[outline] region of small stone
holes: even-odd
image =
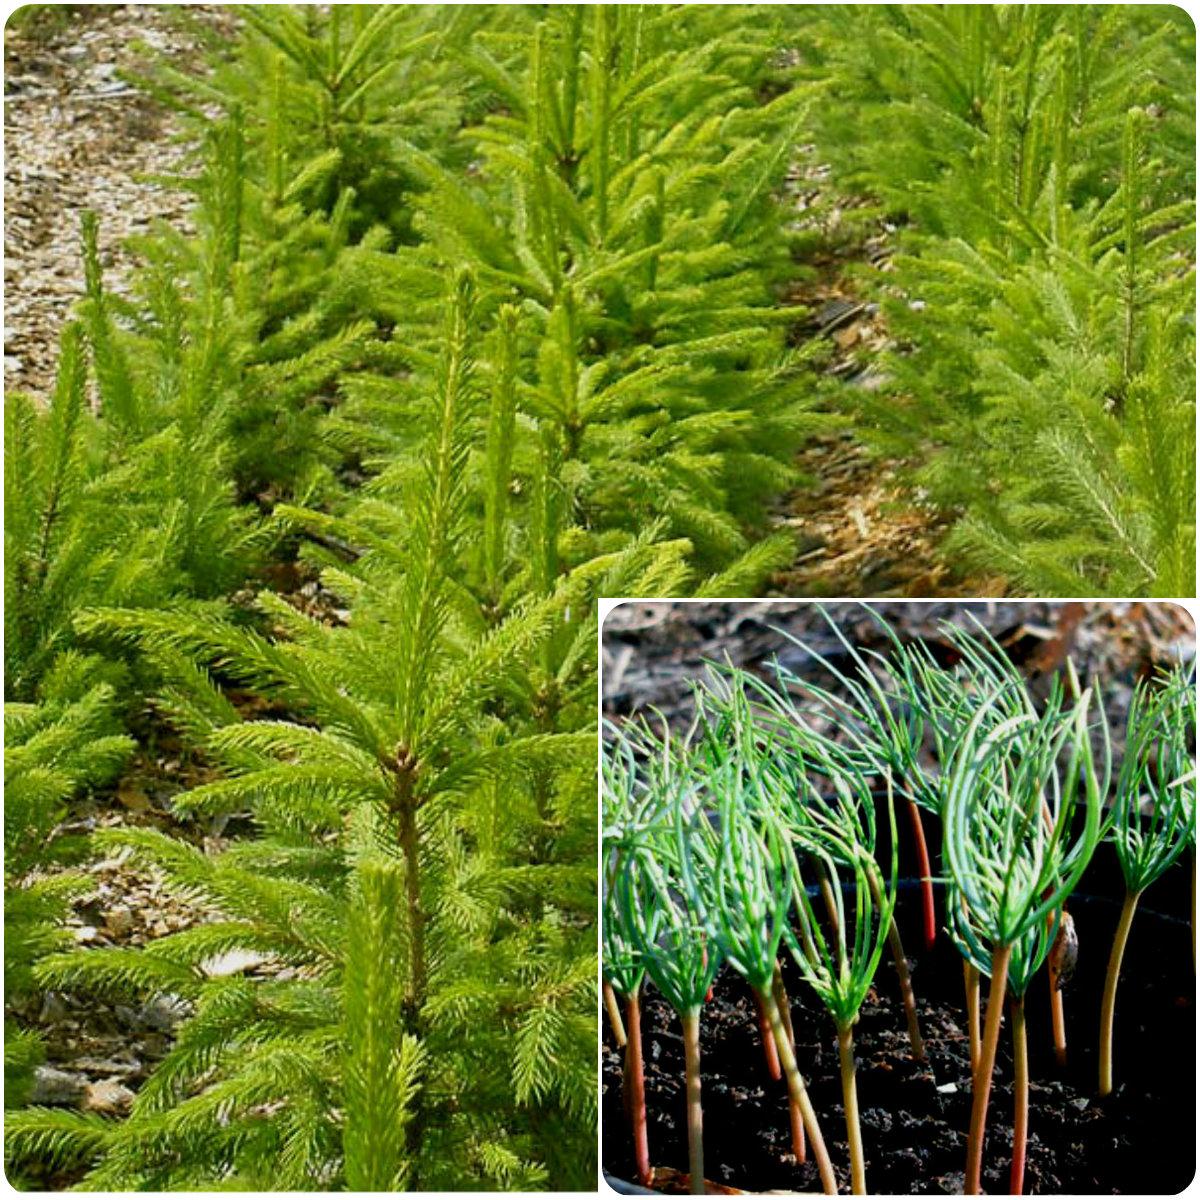
[[[876,1107],[863,1109],[862,1119],[868,1126],[882,1133],[889,1133],[893,1126],[892,1114],[883,1108]]]
[[[30,1103],[37,1105],[64,1106],[76,1106],[84,1096],[88,1081],[84,1076],[40,1064],[35,1070],[33,1087],[30,1096]]]
[[[956,1094],[958,1090],[957,1084],[953,1082],[950,1082],[936,1087],[936,1092],[943,1094]]]
[[[132,911],[124,906],[116,906],[106,913],[104,919],[105,927],[108,933],[115,938],[123,938],[132,928],[134,923]]]
[[[99,935],[99,931],[95,926],[85,925],[74,929],[74,937],[77,942],[83,944],[95,941]]]
[[[67,1015],[68,1010],[65,1002],[59,993],[51,991],[46,993],[42,1001],[38,1020],[43,1024],[52,1024],[63,1020]]]
[[[72,1065],[79,1070],[94,1076],[98,1075],[114,1081],[138,1075],[143,1069],[143,1064],[131,1056],[127,1061],[120,1058],[100,1058],[84,1056],[73,1060]]]
[[[225,977],[242,973],[260,966],[267,961],[267,956],[254,951],[235,949],[205,960],[200,969],[210,978]]]
[[[161,993],[150,997],[133,1017],[137,1028],[170,1033],[186,1013],[186,1008],[183,1001],[178,997],[170,994]]]
[[[122,1114],[128,1111],[135,1098],[134,1092],[119,1082],[112,1080],[104,1080],[86,1085],[83,1100],[83,1108],[88,1111],[106,1114]]]

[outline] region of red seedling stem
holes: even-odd
[[[792,1041],[787,1035],[779,1008],[772,993],[764,993],[763,997],[789,1088],[789,1095],[801,1111],[805,1128],[812,1146],[823,1188],[827,1195],[837,1195],[837,1183],[815,1113],[796,1063]]]
[[[768,1017],[761,996],[755,991],[754,996],[757,1012],[757,1020],[767,1071],[772,1080],[777,1081],[783,1077]]]
[[[606,1013],[618,1048],[625,1047],[627,1039],[615,990],[608,980],[603,981],[603,994]]]
[[[783,981],[781,968],[777,960],[775,965],[772,983],[772,994],[781,1016],[785,1033],[794,1055],[795,1037],[790,1011],[790,1001]],[[797,1104],[793,1102],[789,1091],[789,1113],[793,1152],[799,1164],[804,1165],[807,1160],[806,1136],[802,1114]],[[771,1028],[768,1014],[768,1029]],[[774,1046],[774,1038],[772,1033],[772,1043]]]
[[[981,1043],[980,1059],[973,1077],[973,1105],[968,1140],[968,1149],[964,1191],[968,1196],[981,1194],[982,1159],[987,1111],[998,1044],[1007,982],[1007,971],[1011,953],[1011,946],[996,946],[992,953],[991,977],[983,1039]]]
[[[919,806],[913,799],[909,797],[908,806],[918,860],[921,884],[924,945],[927,952],[935,946],[937,929],[936,912],[929,853]]]
[[[971,1071],[973,1076],[978,1067],[980,1051],[980,973],[972,963],[964,959],[963,968],[968,1018],[968,1027]]]
[[[1110,956],[1102,1001],[1099,1066],[1099,1096],[1106,1096],[1112,1092],[1112,1041],[1116,994],[1123,956],[1132,922],[1141,892],[1127,892],[1125,897]]]
[[[852,1191],[854,1195],[866,1195],[865,1165],[858,1106],[852,1026],[838,1027],[839,1059],[851,1165]]]
[[[690,1194],[705,1194],[703,1150],[703,1117],[701,1097],[700,1054],[700,1010],[692,1010],[682,1015],[683,1035],[684,1039],[690,1186]]]
[[[640,999],[636,991],[626,999],[626,1010],[628,1034],[623,1078],[626,1082],[626,1103],[634,1141],[637,1182],[644,1187],[651,1187],[652,1177],[649,1154],[644,1072],[641,1037]]]
[[[1014,1100],[1013,1153],[1010,1177],[1010,1194],[1016,1196],[1022,1195],[1026,1155],[1028,1120],[1029,1075],[1024,1001],[1023,997],[1012,997],[1011,1008],[1014,1070]]]

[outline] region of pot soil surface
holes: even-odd
[[[1026,999],[1031,1072],[1030,1125],[1025,1191],[1031,1194],[1179,1193],[1195,1176],[1195,980],[1188,922],[1188,869],[1177,866],[1143,899],[1122,971],[1115,1030],[1116,1090],[1103,1101],[1096,1098],[1096,1042],[1102,980],[1117,914],[1116,879],[1105,863],[1087,873],[1103,895],[1077,896],[1070,907],[1080,933],[1080,967],[1065,993],[1069,1064],[1062,1071],[1055,1065],[1045,975],[1035,980]],[[971,1095],[961,960],[943,933],[931,954],[920,948],[915,889],[902,892],[903,925],[929,1058],[925,1066],[911,1060],[893,966],[885,955],[855,1032],[868,1190],[877,1194],[961,1193]],[[751,995],[739,977],[725,969],[701,1018],[706,1177],[748,1191],[821,1191],[814,1163],[799,1165],[790,1152],[786,1086],[766,1075]],[[643,1005],[651,1163],[686,1172],[687,1160],[682,1039],[678,1020],[658,994],[648,988]],[[849,1192],[849,1162],[833,1023],[813,992],[785,960],[801,1064],[843,1192]],[[1011,1044],[1006,1018],[989,1112],[983,1183],[987,1193],[1008,1194],[1013,1104]],[[626,1181],[634,1177],[632,1147],[620,1097],[620,1056],[606,1027],[603,1069],[603,1159],[607,1172]]]

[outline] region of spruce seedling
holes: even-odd
[[[974,1080],[965,1187],[966,1194],[980,1193],[984,1132],[1009,967],[1017,942],[1063,905],[1090,860],[1101,835],[1101,798],[1107,789],[1110,763],[1106,726],[1101,713],[1105,760],[1102,785],[1097,778],[1087,716],[1093,699],[1089,688],[1073,706],[1067,706],[1060,686],[1055,687],[1041,717],[1022,712],[992,726],[993,708],[1003,701],[1003,691],[992,694],[970,720],[952,762],[946,795],[944,851],[953,887],[967,910],[963,926],[976,930],[980,946],[987,945],[992,984]],[[1084,827],[1073,839],[1071,833],[1078,806],[1084,808]],[[1060,766],[1060,755],[1066,753],[1066,766]]]
[[[1124,952],[1140,895],[1168,869],[1194,840],[1196,774],[1189,744],[1195,729],[1195,684],[1180,666],[1154,685],[1140,682],[1133,693],[1128,717],[1125,755],[1117,781],[1111,836],[1124,879],[1126,892],[1110,956],[1102,1000],[1099,1057],[1099,1095],[1107,1096],[1113,1089],[1112,1041],[1116,994]]]

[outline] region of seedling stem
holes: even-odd
[[[969,960],[964,959],[963,968],[967,1007],[971,1070],[973,1075],[977,1071],[980,1051],[980,972]]]
[[[852,1195],[866,1195],[865,1168],[857,1096],[852,1025],[838,1026],[839,1059],[851,1164]]]
[[[991,978],[983,1038],[973,1083],[973,1105],[968,1140],[968,1150],[965,1186],[965,1195],[981,1195],[982,1157],[986,1118],[1002,1018],[1008,966],[1011,955],[1011,945],[997,945],[992,953]]]
[[[1122,961],[1132,922],[1140,896],[1140,892],[1127,892],[1125,897],[1110,956],[1102,1001],[1099,1073],[1099,1095],[1106,1096],[1112,1092],[1112,1053],[1113,1025],[1117,987]]]
[[[1013,996],[1011,1006],[1014,1070],[1014,1100],[1013,1153],[1010,1177],[1010,1194],[1022,1196],[1027,1141],[1029,1078],[1024,998]]]
[[[925,1062],[927,1057],[920,1029],[917,1008],[907,959],[894,916],[890,921],[887,934],[890,948],[898,978],[906,1019],[911,1049],[915,1060]],[[873,874],[868,877],[874,901],[882,908],[883,902],[880,887]]]
[[[684,1039],[690,1184],[690,1194],[705,1194],[703,1151],[703,1118],[701,1097],[699,1008],[691,1008],[682,1015],[683,1035]]]
[[[626,998],[628,1036],[623,1077],[627,1088],[626,1097],[635,1150],[637,1181],[642,1187],[650,1187],[652,1180],[649,1154],[643,1058],[641,1037],[640,997],[636,990]]]
[[[772,994],[781,1015],[785,1033],[794,1055],[795,1037],[790,1012],[790,1001],[783,981],[781,967],[776,961],[772,982]],[[798,1105],[792,1101],[789,1088],[789,1113],[793,1152],[799,1164],[804,1165],[807,1160],[807,1147],[803,1115]],[[770,1029],[769,1015],[766,1023]],[[772,1036],[772,1045],[774,1049],[774,1040]]]
[[[785,1075],[788,1081],[789,1094],[803,1115],[803,1122],[812,1146],[823,1188],[827,1195],[836,1195],[838,1190],[830,1159],[802,1077],[798,1069],[791,1040],[787,1034],[779,1008],[772,993],[763,996]]]
[[[771,1079],[775,1081],[782,1079],[782,1073],[768,1017],[761,997],[758,992],[753,992],[757,1013],[757,1020],[767,1071]]]
[[[913,798],[909,797],[907,802],[917,855],[920,875],[923,913],[923,931],[925,948],[928,952],[935,946],[937,925],[930,859],[919,806]]]
[[[618,1002],[614,988],[609,981],[605,980],[603,984],[603,993],[606,1012],[618,1048],[624,1048],[627,1040]]]
[[[1051,964],[1048,971],[1052,1025],[1056,1061],[1061,1068],[1067,1065],[1067,1053],[1065,1020],[1062,991],[1059,989],[1057,972]]]

